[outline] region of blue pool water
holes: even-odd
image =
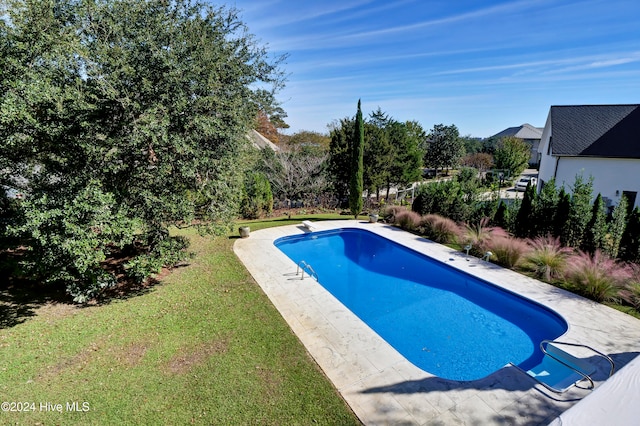
[[[305,260],[318,274],[320,284],[411,362],[420,368],[439,377],[454,380],[472,380],[484,377],[512,362],[526,371],[540,362],[542,357],[538,347],[541,340],[557,338],[567,330],[567,324],[559,315],[547,308],[481,280],[368,231],[348,228],[280,238],[274,244],[296,263]]]

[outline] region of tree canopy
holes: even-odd
[[[82,0],[63,2],[12,1],[0,23],[3,74],[0,86],[0,184],[15,186],[22,183],[29,196],[21,206],[19,219],[9,231],[28,242],[31,255],[25,263],[26,270],[53,281],[63,281],[76,300],[85,300],[112,283],[115,277],[104,270],[102,262],[112,251],[142,243],[150,254],[168,238],[168,226],[190,224],[196,218],[215,227],[225,225],[238,213],[244,171],[240,159],[247,143],[245,133],[252,127],[258,111],[279,111],[274,97],[284,81],[280,65],[283,58],[274,58],[250,35],[234,9],[183,0],[167,1]]]
[[[520,175],[525,169],[528,164],[530,156],[530,148],[522,139],[511,136],[501,138],[497,145],[494,154],[495,167],[498,169],[509,170],[509,176],[516,177]]]
[[[398,122],[379,108],[370,115],[368,120],[364,122],[364,155],[363,186],[368,192],[380,194],[380,190],[397,185],[405,185],[420,180],[422,171],[422,149],[426,135],[420,124],[415,121]],[[347,146],[354,132],[355,120],[351,118],[345,118],[334,124],[331,134],[329,169],[335,190],[340,199],[346,193],[345,182],[349,181],[350,170],[349,156]]]
[[[391,144],[393,148],[393,159],[391,163],[389,178],[387,182],[387,189],[392,185],[407,185],[420,180],[422,176],[423,153],[420,147],[426,137],[425,133],[421,126],[415,121],[408,121],[404,123],[396,121],[389,123],[387,130]]]
[[[379,108],[371,113],[364,127],[366,144],[364,154],[364,188],[370,191],[377,191],[386,185],[390,178],[390,171],[393,155],[393,148],[387,128],[393,120]]]
[[[455,167],[465,153],[465,146],[463,140],[460,138],[458,128],[454,125],[447,126],[442,124],[436,124],[427,136],[428,143],[426,153],[424,159],[424,164],[429,167],[434,168],[435,170]]]
[[[284,144],[289,146],[315,150],[322,152],[328,152],[329,150],[331,140],[329,136],[318,132],[301,130],[295,133],[290,136],[284,137]]]
[[[349,142],[353,135],[356,121],[352,118],[345,118],[334,124],[330,134],[331,139],[329,151],[330,155],[329,160],[329,173],[331,177],[331,183],[338,199],[342,202],[348,196],[350,180],[351,163],[350,142]]]

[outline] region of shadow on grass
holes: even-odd
[[[130,279],[123,282],[121,281],[113,288],[108,289],[96,299],[87,304],[79,305],[81,307],[86,307],[98,305],[107,305],[115,301],[122,301],[147,294],[153,290],[155,286],[161,284],[161,278],[167,274],[163,271],[159,276],[149,278],[142,283],[137,282],[134,280]]]
[[[7,274],[6,271],[0,271],[0,308],[0,329],[13,327],[24,322],[28,319],[36,315],[36,310],[46,304],[68,303],[70,299],[62,287],[53,285],[48,286],[25,280],[14,279]]]
[[[47,285],[18,277],[18,260],[24,253],[19,249],[13,250],[4,245],[0,250],[0,329],[9,328],[23,323],[28,319],[36,315],[36,310],[46,304],[66,303],[70,300],[61,286]]]
[[[124,269],[125,257],[110,260],[108,267],[117,277],[118,282],[115,287],[107,289],[96,298],[85,304],[76,304],[67,292],[63,283],[49,284],[19,277],[16,254],[8,251],[0,252],[0,329],[10,328],[20,324],[37,315],[37,310],[47,304],[61,304],[76,308],[106,305],[114,301],[125,300],[143,295],[152,291],[172,270],[188,266],[187,262],[180,263],[172,268],[165,268],[157,275],[149,278],[142,282],[126,277]]]
[[[106,290],[95,300],[88,304],[80,305],[80,307],[85,307],[99,305],[106,305],[115,301],[121,301],[144,295],[153,291],[155,287],[162,284],[162,280],[173,271],[179,269],[189,266],[189,261],[184,261],[170,268],[164,267],[160,273],[141,282],[136,281],[132,278],[125,277],[123,269],[118,275],[118,284],[114,287]]]

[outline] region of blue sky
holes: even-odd
[[[228,4],[236,6],[249,29],[274,54],[289,54],[284,68],[288,75],[287,87],[278,95],[288,116],[289,134],[301,130],[325,132],[332,121],[354,115],[360,97],[365,116],[379,107],[398,121],[417,120],[428,131],[434,124],[457,125],[461,135],[488,137],[506,128],[527,123],[543,128],[550,105],[640,103],[640,3],[636,0],[545,0],[523,1],[431,0],[230,0]]]

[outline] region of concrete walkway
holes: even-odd
[[[530,425],[547,424],[593,391],[575,387],[563,394],[552,393],[516,368],[508,366],[481,380],[461,382],[438,378],[414,366],[381,338],[313,279],[296,276],[296,265],[272,244],[276,238],[310,231],[301,226],[292,225],[252,232],[250,238],[236,240],[234,251],[362,422],[368,425],[410,424],[423,425],[480,425],[499,424]],[[371,224],[352,220],[315,222],[319,230],[349,227],[367,229],[483,279],[545,305],[562,315],[569,324],[569,330],[559,340],[586,344],[612,356],[618,369],[627,364],[640,353],[640,320],[514,272],[474,258],[468,260],[464,254],[384,224]],[[576,355],[590,359],[598,368],[593,376],[597,386],[606,379],[609,365],[587,352],[571,351]]]

